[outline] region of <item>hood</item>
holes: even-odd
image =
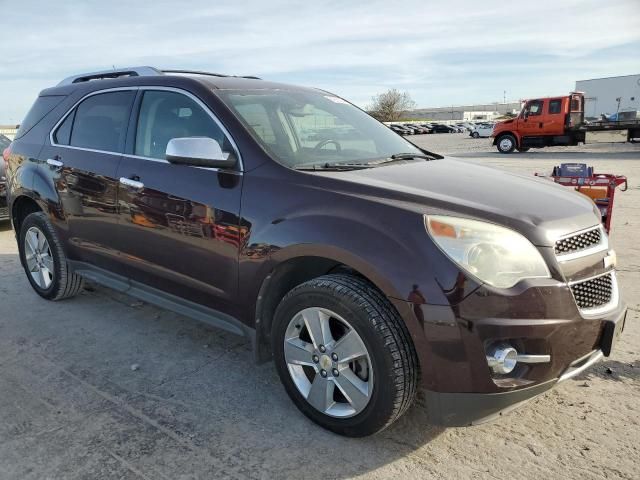
[[[553,246],[559,236],[597,225],[600,221],[595,205],[590,199],[550,180],[533,176],[526,176],[451,158],[441,160],[427,161],[415,161],[362,170],[319,173],[341,182],[349,182],[339,188],[342,192],[408,208],[424,213],[456,215],[487,221],[508,227],[518,231],[538,246]],[[357,184],[362,188],[353,188],[353,184]]]

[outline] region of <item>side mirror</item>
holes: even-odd
[[[184,138],[174,138],[169,141],[166,150],[166,159],[172,163],[193,166],[216,168],[229,168],[234,166],[236,162],[235,157],[227,152],[223,152],[219,143],[214,139],[207,137],[186,137]]]

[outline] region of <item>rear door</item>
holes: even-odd
[[[165,160],[166,145],[173,138],[204,136],[217,140],[224,150],[240,160],[237,148],[216,117],[201,100],[187,92],[169,88],[149,87],[140,90],[136,104],[138,114],[133,116],[127,151],[117,173],[119,180],[119,235],[120,245],[130,279],[218,310],[226,310],[237,291],[238,253],[244,229],[239,219],[242,182],[242,169],[224,170],[172,164]]]
[[[547,101],[546,104],[542,120],[544,133],[546,135],[552,135],[556,136],[564,134],[566,114],[564,110],[563,98],[552,98]]]
[[[136,89],[122,89],[114,91],[97,92],[89,95],[79,102],[52,130],[50,145],[45,145],[42,156],[46,161],[44,167],[48,175],[52,176],[62,204],[60,215],[64,216],[67,228],[58,233],[65,238],[70,259],[84,261],[109,270],[117,268],[118,258],[114,225],[117,221],[117,171],[125,144],[128,123]]]

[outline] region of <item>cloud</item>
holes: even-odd
[[[123,66],[147,64],[167,68],[192,68],[238,74],[255,74],[270,79],[329,89],[364,106],[374,94],[392,86],[409,91],[420,106],[431,106],[501,100],[504,89],[512,99],[548,93],[559,94],[572,88],[576,79],[610,75],[638,73],[637,53],[640,42],[640,11],[636,0],[503,2],[486,1],[427,2],[423,0],[348,2],[331,0],[322,2],[266,1],[200,1],[180,2],[163,0],[58,2],[64,5],[25,0],[6,5],[3,11],[3,57],[0,66],[0,121],[19,121],[39,90],[73,73]]]

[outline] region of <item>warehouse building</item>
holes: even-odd
[[[0,134],[5,136],[9,138],[11,140],[13,140],[19,127],[19,125],[0,125]]]
[[[426,119],[440,121],[454,120],[455,121],[488,121],[493,120],[506,114],[511,114],[519,112],[521,108],[521,102],[509,102],[505,103],[496,103],[458,106],[430,108],[421,108],[410,111],[407,117],[419,119]]]
[[[576,81],[576,91],[584,92],[585,96],[585,117],[598,117],[602,114],[614,114],[620,112],[636,112],[640,111],[640,74],[584,80]]]

